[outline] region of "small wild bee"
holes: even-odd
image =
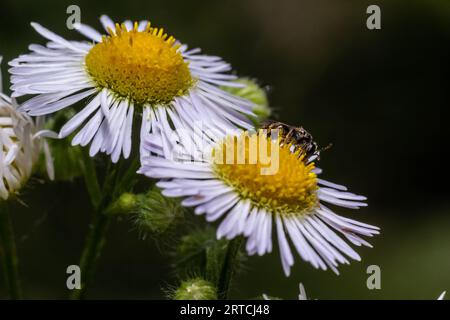
[[[261,128],[267,130],[270,136],[270,130],[278,130],[281,137],[281,144],[292,144],[296,151],[300,148],[305,156],[305,161],[309,162],[316,160],[320,160],[320,152],[330,148],[331,144],[324,149],[320,149],[310,133],[306,131],[303,127],[297,127],[286,124],[281,122],[271,120],[267,120],[262,123]]]

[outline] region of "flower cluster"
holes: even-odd
[[[49,134],[48,130],[43,130],[43,118],[37,118],[35,122],[29,115],[18,112],[15,100],[3,94],[0,89],[0,198],[4,200],[8,199],[12,195],[17,194],[29,179],[42,151],[44,151],[46,158],[46,164],[48,175],[52,179],[54,175],[51,157],[49,147],[47,143],[42,137]]]
[[[361,258],[350,244],[357,246],[372,246],[364,239],[380,233],[378,227],[347,218],[335,212],[339,208],[358,209],[366,206],[366,197],[349,192],[346,187],[320,178],[322,171],[317,165],[320,149],[306,130],[283,125],[269,132],[260,120],[271,116],[265,92],[253,80],[237,78],[230,65],[219,57],[202,54],[200,49],[191,49],[148,21],[115,23],[106,15],[99,18],[106,33],[100,33],[85,24],[77,24],[76,28],[88,41],[67,40],[37,23],[30,23],[34,30],[48,41],[45,45],[31,44],[28,52],[10,61],[12,99],[2,95],[0,110],[0,196],[4,199],[17,192],[29,177],[42,149],[49,156],[48,144],[40,137],[65,138],[72,135],[72,145],[89,146],[90,157],[105,152],[114,163],[132,156],[141,161],[138,173],[156,181],[163,194],[125,194],[108,209],[110,213],[131,211],[137,215],[139,225],[146,225],[147,230],[166,229],[180,210],[177,205],[171,206],[162,196],[181,198],[181,206],[193,208],[196,215],[204,215],[208,222],[220,221],[216,233],[217,239],[244,238],[247,255],[263,255],[271,253],[277,245],[284,274],[289,277],[297,253],[301,259],[322,270],[330,269],[338,274],[338,266]],[[221,295],[211,282],[196,279],[184,282],[176,294],[176,298],[214,298]],[[64,109],[77,110],[55,135],[42,128],[44,116],[60,112]],[[138,154],[133,154],[133,134],[137,118],[141,121]],[[306,299],[304,288],[300,286],[300,299]],[[47,161],[49,174],[53,175],[50,161]],[[16,109],[15,98],[23,101]]]

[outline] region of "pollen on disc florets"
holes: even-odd
[[[279,140],[275,141],[260,132],[251,134],[246,133],[239,136],[228,137],[215,148],[212,155],[214,171],[217,177],[237,191],[242,198],[249,199],[253,205],[263,208],[273,213],[291,215],[306,215],[318,204],[317,189],[317,176],[313,171],[315,167],[313,162],[307,164],[301,150],[291,152],[291,145],[281,144]],[[262,174],[263,169],[274,168],[269,174]],[[230,152],[234,153],[230,157]]]
[[[175,39],[165,34],[163,29],[152,28],[149,23],[144,31],[138,31],[138,24],[135,22],[133,30],[128,30],[123,26],[116,25],[115,33],[109,30],[110,36],[104,36],[101,42],[92,47],[86,56],[85,63],[88,73],[100,88],[107,88],[122,97],[128,98],[138,104],[149,104],[154,105],[170,103],[174,97],[183,95],[192,85],[194,81],[187,64],[178,50],[179,46],[175,44]]]

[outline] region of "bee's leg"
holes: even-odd
[[[304,142],[302,142],[298,144],[299,148],[302,151],[299,153],[299,157],[302,156],[304,156],[306,160],[307,159],[309,158],[311,151],[311,147],[308,143]]]
[[[271,137],[271,131],[273,127],[274,122],[269,122],[271,123],[264,123],[263,125],[260,129],[260,130],[264,130],[266,131],[266,135],[267,137]]]
[[[330,149],[334,146],[332,145],[334,144],[330,143],[328,145],[324,147],[319,150],[320,152],[329,150]]]
[[[285,142],[288,143],[290,143],[295,132],[295,128],[291,128],[287,134],[285,138]]]
[[[279,128],[280,135],[279,133],[280,139],[280,146],[284,146],[284,145],[289,143],[288,140],[288,138],[286,134],[285,133],[285,132],[281,126]]]
[[[302,157],[304,154],[306,157],[306,151],[305,153],[304,145],[298,145],[297,148],[301,150],[300,151],[298,155],[298,158]]]
[[[316,150],[314,154],[317,155],[317,160],[320,161],[320,158],[321,152],[329,150],[331,148],[332,148],[333,145],[334,144],[330,143],[328,145],[322,148],[318,148],[316,145]]]

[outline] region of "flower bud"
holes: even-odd
[[[240,78],[235,81],[241,83],[246,86],[242,88],[228,87],[222,87],[223,90],[238,96],[245,99],[249,100],[255,104],[253,111],[256,115],[256,117],[250,117],[252,121],[256,124],[268,118],[271,114],[271,110],[269,106],[266,90],[258,85],[256,80],[247,78]]]
[[[185,281],[183,281],[179,287],[175,292],[173,299],[176,300],[217,300],[217,290],[213,284],[203,279],[199,278],[195,278]]]
[[[114,215],[124,215],[134,213],[136,213],[138,210],[139,195],[137,195],[130,193],[123,193],[116,201],[115,200],[106,211],[107,214]]]
[[[182,219],[184,215],[184,209],[177,199],[167,198],[162,195],[158,188],[155,188],[146,193],[140,194],[124,193],[108,207],[105,214],[114,215],[132,215],[139,230],[144,236],[148,234],[155,236],[163,234],[176,224],[177,221]]]

